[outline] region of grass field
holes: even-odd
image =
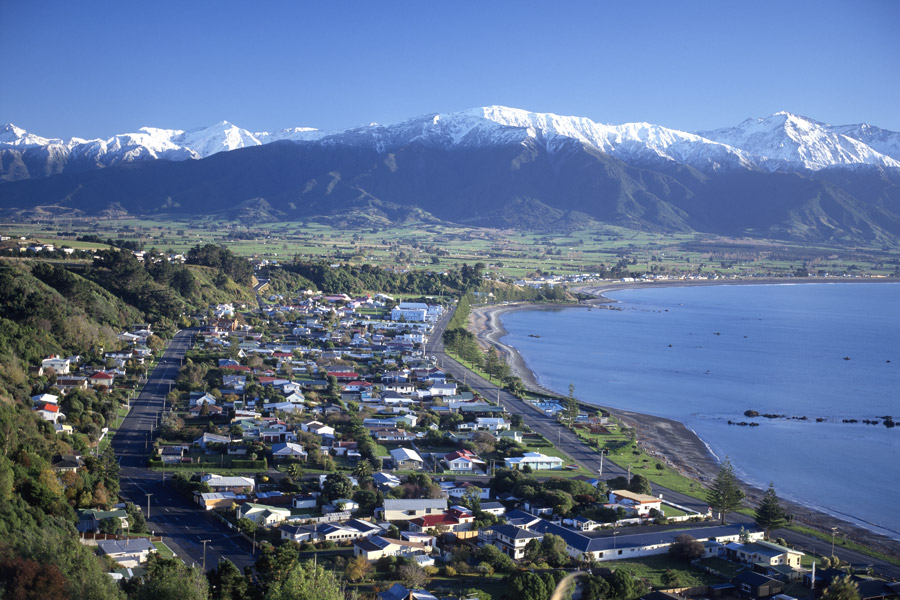
[[[635,560],[623,561],[616,561],[614,565],[615,569],[625,571],[632,575],[648,581],[653,587],[664,588],[670,587],[662,582],[662,576],[668,568],[674,571],[678,577],[678,587],[692,587],[722,583],[723,579],[710,574],[679,561],[674,560],[666,554],[657,556],[650,556]]]
[[[30,240],[92,249],[101,245],[74,241],[75,235],[94,234],[103,239],[138,241],[149,247],[181,253],[200,243],[225,244],[239,255],[277,260],[326,260],[335,262],[366,263],[415,269],[448,269],[481,261],[487,264],[487,271],[500,276],[518,278],[537,272],[567,274],[596,271],[599,265],[613,266],[624,259],[628,270],[639,272],[678,273],[717,273],[723,276],[756,274],[775,276],[793,274],[800,267],[821,273],[886,275],[898,271],[900,249],[876,247],[854,248],[695,234],[657,234],[607,226],[564,233],[544,233],[482,228],[467,228],[449,224],[415,223],[399,226],[336,227],[309,221],[246,224],[242,222],[179,218],[170,220],[130,219],[67,220],[56,223],[0,223],[0,232]]]

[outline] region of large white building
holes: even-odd
[[[535,470],[546,470],[561,469],[563,466],[563,461],[560,457],[547,456],[537,452],[526,452],[522,457],[512,457],[504,459],[505,467],[509,469],[523,469],[526,465]]]

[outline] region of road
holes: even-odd
[[[558,448],[598,476],[601,472],[601,459],[599,453],[584,442],[571,431],[557,422],[556,418],[539,411],[465,367],[447,354],[444,349],[442,334],[454,311],[449,311],[437,323],[425,347],[426,355],[436,357],[443,370],[470,387],[485,398],[499,402],[509,413],[521,415],[525,424],[548,439]],[[851,550],[835,547],[837,557],[854,565],[871,565],[876,573],[896,580],[900,578],[900,566]],[[785,529],[770,531],[771,538],[783,538],[791,545],[803,551],[826,555],[831,555],[831,544],[817,538]],[[662,495],[665,500],[702,512],[707,511],[708,503],[652,483],[653,495]],[[606,479],[627,474],[625,470],[608,459],[602,461],[602,477]],[[739,513],[727,513],[727,522],[753,525],[753,518]]]
[[[149,509],[148,529],[158,535],[162,535],[166,544],[187,564],[203,565],[204,550],[202,540],[209,540],[206,545],[206,566],[213,569],[222,557],[229,559],[240,569],[254,564],[251,545],[211,514],[201,510],[164,482],[164,478],[171,477],[171,473],[152,471],[146,467],[148,455],[152,448],[152,432],[158,425],[158,418],[165,405],[165,397],[173,385],[186,351],[190,348],[194,331],[182,330],[176,334],[153,370],[141,394],[133,403],[129,415],[124,419],[111,444],[120,462],[120,483],[122,495],[142,508],[146,514]]]

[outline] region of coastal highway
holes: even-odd
[[[589,470],[591,475],[599,475],[601,467],[600,455],[568,429],[559,424],[556,419],[528,405],[506,391],[467,368],[445,353],[442,335],[454,311],[448,311],[437,323],[425,347],[426,355],[436,357],[442,369],[486,398],[500,403],[509,413],[521,415],[524,421],[532,430],[541,434],[557,447]],[[844,549],[837,546],[834,553],[842,560],[855,565],[871,565],[875,572],[885,577],[900,580],[900,566],[853,550]],[[770,531],[771,538],[782,538],[797,549],[822,555],[831,555],[831,542],[785,529]],[[665,500],[702,512],[706,511],[708,503],[652,483],[653,495],[662,495]],[[624,469],[607,458],[602,462],[602,478],[607,479],[627,473]],[[728,522],[754,525],[753,517],[738,513],[730,513],[726,515]]]
[[[122,423],[111,444],[119,461],[121,495],[139,506],[146,516],[149,504],[148,530],[162,536],[164,541],[185,563],[202,566],[204,553],[203,540],[209,540],[206,544],[206,568],[215,568],[221,558],[229,559],[240,569],[253,564],[252,547],[246,540],[208,512],[201,510],[164,482],[164,478],[171,477],[171,473],[150,470],[146,466],[153,442],[152,432],[158,427],[160,413],[165,409],[165,396],[173,386],[184,356],[192,344],[194,331],[182,330],[177,333],[151,373],[142,392],[132,403],[132,409]]]

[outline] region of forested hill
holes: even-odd
[[[197,251],[193,257],[197,265],[177,265],[165,261],[141,263],[130,250],[101,250],[91,264],[78,260],[41,261],[0,258],[0,598],[117,599],[126,597],[91,548],[81,544],[75,528],[77,508],[111,509],[118,501],[118,466],[113,450],[95,451],[101,430],[112,422],[128,394],[131,376],[108,394],[76,389],[64,395],[55,387],[55,373],[37,374],[28,371],[49,355],[80,356],[83,365],[106,368],[104,353],[121,347],[116,334],[137,324],[149,323],[155,332],[147,344],[158,349],[177,327],[191,324],[185,315],[205,308],[208,303],[253,299],[249,287],[236,284],[231,275],[249,281],[250,265],[224,249]],[[31,397],[44,392],[60,396],[59,405],[74,433],[61,436],[33,410]],[[79,454],[85,463],[77,472],[59,473],[52,468],[55,457]],[[143,528],[140,510],[130,504],[127,511],[133,533]],[[128,364],[128,373],[138,373],[147,367]],[[144,597],[138,588],[130,597]]]

